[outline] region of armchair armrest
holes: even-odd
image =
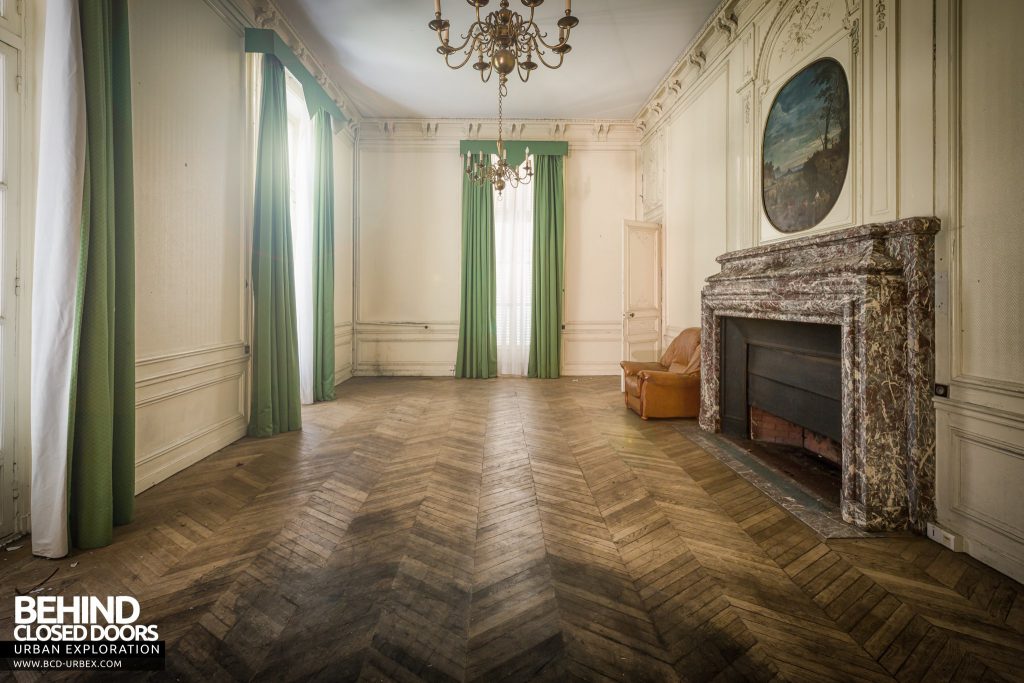
[[[695,417],[699,411],[701,379],[699,373],[683,374],[664,371],[652,371],[648,370],[639,372],[640,395],[645,417]]]
[[[664,371],[667,369],[659,363],[655,362],[645,362],[623,361],[619,363],[627,376],[637,375],[643,371]]]

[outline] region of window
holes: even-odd
[[[500,375],[525,376],[528,370],[531,328],[532,302],[532,259],[534,195],[532,183],[515,188],[507,187],[501,200],[494,192],[497,313],[498,370]]]
[[[17,130],[18,103],[17,76],[18,52],[4,42],[0,42],[0,541],[16,532],[15,526],[14,433],[18,367],[16,356],[18,306],[16,297],[18,258],[18,203],[17,170],[19,134]]]
[[[289,194],[291,206],[291,227],[296,306],[296,319],[298,331],[298,351],[301,403],[310,404],[314,402],[314,322],[313,263],[313,123],[309,116],[301,85],[289,72],[287,77],[288,141],[289,167]]]

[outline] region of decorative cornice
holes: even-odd
[[[292,50],[301,63],[305,66],[339,107],[344,115],[349,118],[347,126],[350,135],[362,123],[362,116],[349,97],[332,79],[323,65],[308,48],[305,42],[289,21],[272,0],[249,0],[254,12],[254,26],[274,30]]]
[[[407,143],[413,145],[453,144],[463,139],[490,139],[497,136],[497,120],[460,119],[363,119],[360,131],[360,144],[391,143]],[[564,140],[576,145],[606,145],[617,148],[638,148],[640,136],[633,122],[622,120],[581,119],[565,120],[542,119],[518,120],[510,124],[506,120],[505,137],[510,140]]]
[[[651,124],[647,119],[648,115],[657,120],[666,110],[666,100],[674,101],[683,94],[686,73],[695,71],[698,76],[703,72],[709,59],[709,47],[714,44],[720,35],[725,35],[725,44],[729,44],[740,34],[740,18],[743,10],[749,5],[764,0],[722,0],[716,9],[710,15],[696,36],[681,53],[633,119],[635,127],[642,133],[649,131]]]
[[[848,16],[846,24],[849,30],[849,35],[851,42],[851,47],[853,55],[859,54],[860,48],[860,22],[859,18],[849,18]]]
[[[736,36],[738,32],[738,20],[735,14],[731,10],[727,12],[723,12],[717,15],[715,27],[726,34],[728,42],[731,42]]]

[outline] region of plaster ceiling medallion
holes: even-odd
[[[450,21],[442,17],[441,0],[434,0],[435,17],[428,26],[437,33],[440,44],[436,49],[451,69],[462,69],[476,54],[477,60],[473,65],[484,82],[489,81],[494,72],[498,73],[501,84],[505,84],[509,75],[515,70],[523,82],[527,82],[531,73],[539,67],[534,57],[549,69],[561,68],[565,57],[572,49],[568,41],[572,30],[580,21],[571,13],[571,0],[566,0],[565,15],[557,21],[558,39],[551,43],[547,42],[548,34],[542,31],[535,21],[535,11],[546,0],[520,0],[529,11],[527,17],[509,8],[509,0],[500,0],[500,8],[483,17],[480,10],[489,4],[490,0],[466,0],[475,10],[475,20],[461,37],[462,43],[454,46],[450,41]],[[546,59],[549,50],[556,58]]]

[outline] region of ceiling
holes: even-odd
[[[278,0],[279,7],[327,69],[334,82],[344,89],[363,116],[393,118],[496,118],[496,81],[482,84],[477,73],[468,66],[459,71],[449,70],[435,50],[438,38],[426,25],[434,17],[430,0]],[[572,35],[573,50],[557,72],[541,67],[525,85],[513,76],[506,102],[506,116],[517,118],[575,118],[632,119],[720,1],[714,0],[577,0],[572,11],[581,21]],[[463,0],[443,0],[444,16],[452,21],[452,34],[466,32],[474,10]],[[543,30],[554,33],[556,20],[565,12],[561,0],[549,0],[537,10],[537,21]],[[512,8],[526,9],[513,0]],[[497,7],[497,0],[486,9]]]

